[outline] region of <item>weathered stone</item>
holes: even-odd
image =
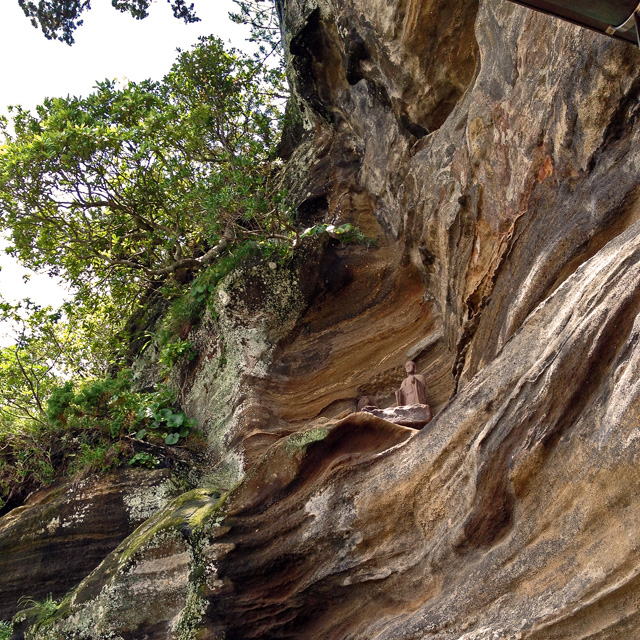
[[[86,576],[126,537],[141,523],[166,504],[178,491],[166,470],[132,470],[120,471],[101,477],[91,477],[74,484],[67,482],[35,493],[24,506],[15,509],[0,519],[0,620],[10,619],[19,608],[18,601],[22,596],[43,601],[50,593],[54,598],[59,598]]]
[[[386,408],[388,409],[381,409],[373,407],[366,407],[362,410],[375,416],[390,422],[415,429],[420,429],[430,422],[433,416],[429,405],[423,404],[416,404],[414,405],[408,405]]]
[[[380,455],[392,450],[412,436],[411,430],[359,413],[282,439],[269,449],[234,493],[234,507],[228,512],[226,498],[211,490],[196,490],[178,498],[145,523],[110,555],[94,572],[83,581],[52,618],[40,620],[37,638],[89,640],[105,637],[190,640],[197,637],[210,638],[226,637],[225,624],[209,614],[219,605],[212,606],[212,601],[233,597],[228,588],[234,586],[219,572],[225,557],[243,542],[227,537],[233,522],[244,513],[259,512],[279,504],[286,509],[282,500],[288,496],[294,496],[293,509],[299,490],[308,497],[320,478],[329,479],[354,465],[368,465]],[[247,565],[246,584],[271,580],[270,571],[255,573]],[[313,537],[308,537],[305,545],[313,545]]]

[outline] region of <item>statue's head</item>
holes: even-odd
[[[407,361],[405,365],[405,369],[408,375],[409,374],[415,374],[416,368],[415,362],[411,361]]]

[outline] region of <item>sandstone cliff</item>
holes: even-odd
[[[36,638],[266,638],[491,640],[630,639],[640,634],[640,382],[640,205],[638,201],[640,54],[634,48],[498,0],[304,0],[283,3],[286,43],[295,97],[291,126],[281,148],[288,157],[286,180],[304,222],[356,223],[378,246],[311,245],[295,264],[272,271],[255,266],[229,280],[217,295],[218,316],[193,331],[200,359],[177,376],[185,406],[198,417],[210,445],[210,463],[200,477],[201,488],[177,498],[140,527],[67,597],[53,618],[28,632]],[[418,433],[354,411],[358,396],[371,395],[389,404],[410,356],[427,379],[436,418]]]

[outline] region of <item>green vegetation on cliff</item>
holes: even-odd
[[[73,298],[60,309],[42,308],[27,300],[15,305],[0,300],[0,319],[13,325],[15,344],[0,349],[0,508],[18,504],[27,493],[64,473],[108,468],[129,461],[153,466],[158,458],[134,444],[143,440],[171,445],[185,437],[192,425],[158,378],[156,389],[134,390],[126,368],[147,340],[159,345],[160,374],[166,376],[175,363],[193,355],[191,344],[183,339],[184,319],[196,323],[217,283],[247,255],[278,253],[296,237],[284,199],[275,184],[278,162],[275,151],[280,135],[285,87],[281,67],[263,62],[270,52],[264,47],[253,57],[225,48],[218,38],[202,38],[191,50],[181,51],[175,64],[160,82],[99,82],[91,96],[48,99],[32,113],[16,106],[11,121],[0,120],[0,231],[10,244],[8,251],[27,267],[57,276],[67,284]],[[254,9],[238,2],[244,22]],[[160,311],[150,320],[151,307]]]
[[[247,55],[225,50],[220,40],[207,37],[190,51],[182,52],[174,66],[161,82],[98,82],[95,92],[86,98],[67,97],[46,100],[34,114],[18,107],[14,111],[12,131],[6,122],[2,125],[5,141],[0,151],[0,226],[11,242],[10,252],[29,268],[56,274],[78,290],[76,297],[106,293],[128,301],[144,288],[161,284],[171,277],[181,280],[190,271],[202,270],[239,238],[282,236],[288,224],[272,183],[274,152],[281,124],[278,87],[273,85],[273,74]]]

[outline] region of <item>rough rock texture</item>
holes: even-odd
[[[430,422],[433,416],[429,405],[417,404],[415,405],[408,405],[397,407],[392,407],[385,409],[380,409],[373,407],[366,407],[362,410],[369,413],[377,417],[392,423],[417,429],[420,429]]]
[[[208,600],[234,601],[227,589],[232,584],[218,572],[218,565],[241,544],[234,536],[225,539],[230,530],[224,515],[228,498],[210,489],[198,489],[178,498],[144,524],[113,553],[65,600],[55,618],[44,622],[37,637],[90,639],[108,637],[157,639],[176,638],[187,640],[197,637],[214,638],[223,637],[226,625],[217,620],[203,618],[211,608]],[[415,431],[383,421],[365,413],[359,413],[306,430],[276,443],[252,470],[238,492],[240,511],[260,512],[273,506],[279,513],[278,520],[255,534],[270,537],[272,524],[295,530],[309,518],[287,499],[292,494],[310,495],[319,480],[331,480],[346,464],[367,467],[384,451],[390,451],[414,435]],[[250,562],[245,566],[239,566],[247,583],[275,587],[270,597],[282,598],[279,580],[268,560],[266,570]],[[24,620],[33,622],[32,613],[26,612],[16,617],[17,627],[22,628]],[[307,536],[303,546],[310,551],[315,544],[315,538]],[[250,604],[242,597],[232,608],[242,607],[241,601],[257,610],[260,603]]]
[[[64,595],[100,563],[123,539],[176,495],[178,489],[170,479],[168,470],[133,470],[115,472],[99,478],[91,477],[74,484],[65,483],[33,494],[24,506],[15,509],[0,519],[0,620],[10,619],[19,608],[18,601],[22,596],[43,601],[50,593],[55,600]]]
[[[297,100],[282,151],[290,156],[286,178],[304,222],[352,222],[379,240],[378,247],[323,247],[303,296],[274,316],[257,298],[235,319],[237,378],[228,395],[227,417],[217,423],[218,456],[227,445],[237,458],[236,477],[247,477],[219,501],[211,488],[171,506],[128,539],[70,597],[56,619],[41,626],[36,638],[89,638],[87,628],[124,638],[293,638],[414,640],[629,640],[640,635],[640,270],[639,135],[640,53],[633,48],[500,0],[304,0],[283,2],[289,62]],[[436,418],[418,434],[362,413],[346,415],[365,394],[389,405],[409,358],[426,377]],[[219,399],[200,410],[212,412],[208,425],[224,410]],[[197,384],[217,391],[199,369]],[[127,594],[126,611],[115,593]]]

